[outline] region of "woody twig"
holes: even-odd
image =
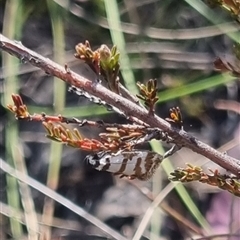
[[[50,75],[55,76],[69,84],[78,88],[82,89],[90,94],[95,96],[103,100],[107,103],[119,109],[127,116],[133,116],[143,122],[154,128],[158,128],[167,133],[175,141],[178,146],[186,147],[206,157],[237,176],[240,176],[240,160],[231,157],[224,153],[222,153],[205,144],[181,129],[176,128],[166,121],[155,114],[149,114],[149,111],[143,108],[137,104],[106,88],[99,83],[95,83],[77,74],[70,69],[66,70],[65,68],[46,58],[32,51],[25,47],[20,43],[9,39],[0,34],[0,48],[5,51],[17,57],[25,62],[27,62],[41,69]]]

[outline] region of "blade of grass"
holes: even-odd
[[[189,28],[191,29],[180,29],[176,30],[176,29],[149,27],[145,29],[145,36],[149,38],[161,40],[186,40],[197,39],[216,36],[224,34],[230,32],[236,32],[240,27],[234,22],[228,22],[226,23],[222,23],[216,26],[212,26],[200,27],[195,29]],[[69,6],[66,1],[54,0],[60,6],[66,9],[79,18],[86,20],[90,23],[101,27],[109,30],[109,25],[107,21],[104,17],[96,17],[92,18],[92,14],[88,12],[78,5],[71,3],[70,4],[74,4],[73,8]],[[133,23],[130,24],[126,22],[122,22],[121,24],[123,32],[128,34],[135,35],[139,35],[140,33],[138,25]],[[136,2],[133,2],[135,6],[140,5]],[[220,27],[222,31],[219,31],[219,27]],[[160,1],[155,0],[159,3]],[[161,4],[164,2],[162,0]]]
[[[8,205],[0,201],[0,212],[2,217],[5,216],[9,217],[10,218],[14,218],[19,222],[24,225],[26,225],[26,223],[23,212],[19,212],[14,209]],[[57,218],[55,216],[54,220],[52,227],[63,230],[75,231],[79,231],[81,230],[79,226],[79,224],[77,220],[73,220]],[[37,215],[37,216],[39,220],[39,224],[42,225],[42,224],[40,221],[42,215],[38,214]],[[0,232],[0,239],[6,239],[6,237],[2,237]],[[0,222],[0,224],[4,225],[4,223]]]
[[[139,225],[137,230],[132,239],[134,240],[138,240],[141,239],[142,235],[143,235],[144,231],[148,225],[149,221],[150,220],[152,215],[154,212],[154,211],[165,198],[170,192],[177,184],[177,183],[170,182],[157,196],[151,204],[147,210]]]
[[[105,4],[107,16],[113,43],[118,46],[121,54],[122,54],[122,47],[124,50],[125,44],[126,46],[122,30],[121,32],[120,16],[116,1],[114,0],[104,0]],[[201,225],[202,227],[207,228],[208,224],[202,219],[204,219],[198,210],[198,209],[187,192],[186,188],[182,185],[178,185],[182,187],[180,187],[176,188],[180,196],[183,200],[184,201],[188,201],[184,203],[186,204],[191,203],[189,206],[189,210],[191,213]],[[134,78],[135,77],[130,77],[132,78],[128,78],[124,79],[124,80],[126,87],[130,86],[133,88],[129,89],[131,93],[136,94],[138,92]],[[166,166],[168,165],[171,166],[169,161],[165,160],[165,163],[164,170],[169,174],[171,168]],[[163,151],[162,146],[158,143],[157,147],[151,143],[151,147],[156,151],[160,149]],[[125,52],[124,58],[127,54]],[[122,60],[121,62],[121,67],[122,65]],[[132,69],[128,68],[130,72],[130,70]],[[118,44],[120,44],[120,48],[119,46]],[[129,62],[129,57],[128,60]],[[134,87],[131,86],[136,86]]]
[[[117,47],[121,54],[120,55],[120,61],[121,71],[125,85],[129,91],[136,94],[138,90],[136,86],[133,72],[130,66],[130,60],[126,51],[126,46],[124,36],[121,28],[121,24],[119,12],[116,0],[104,0],[106,13],[108,21],[112,41]]]
[[[53,40],[54,60],[60,64],[64,64],[64,57],[65,53],[64,48],[65,48],[64,33],[64,25],[63,18],[62,14],[59,14],[59,8],[53,1],[47,0],[48,9],[50,14],[52,29],[53,36]],[[47,179],[47,186],[53,190],[57,189],[58,185],[61,163],[62,150],[63,146],[54,142],[51,142],[50,150],[49,165]],[[54,201],[50,198],[46,197],[44,203],[42,218],[42,222],[46,225],[42,227],[42,233],[44,233],[44,239],[51,239],[51,228],[47,226],[49,226],[52,224],[54,212]],[[54,100],[54,113],[60,114],[63,110],[65,106],[65,102],[66,84],[54,78],[53,102]]]
[[[191,197],[188,193],[186,189],[183,184],[179,184],[175,186],[176,191],[178,192],[179,196],[182,200],[191,213],[198,222],[204,229],[207,232],[209,232],[210,227],[208,223],[201,213],[196,205],[193,201]],[[169,174],[174,171],[173,165],[172,165],[170,160],[167,157],[161,164],[161,166],[167,174],[167,175],[171,175]],[[160,141],[152,141],[151,144],[153,151],[157,152],[162,155],[163,153],[164,155],[164,150],[162,146],[159,142]]]
[[[18,132],[17,125],[13,122],[9,122],[8,120],[9,124],[6,127],[5,131],[6,135],[5,141],[6,147],[6,158],[8,163],[12,166],[16,165],[15,164],[12,154],[12,148],[16,148],[18,143]],[[9,205],[14,208],[18,210],[20,209],[20,202],[21,200],[19,195],[18,186],[17,180],[10,176],[6,176],[7,190],[7,200]],[[23,232],[21,224],[14,219],[12,218],[10,219],[11,235],[12,235],[14,239],[18,239],[22,236]]]
[[[161,230],[162,223],[164,220],[164,214],[161,210],[160,212],[160,208],[156,208],[154,212],[152,214],[150,221],[150,239],[155,240],[159,239],[159,234]],[[160,167],[153,176],[151,182],[152,180],[152,190],[153,196],[156,196],[162,191],[163,187],[163,174],[161,174],[162,170]],[[140,225],[137,227],[140,228]]]
[[[214,11],[207,6],[203,1],[195,0],[185,0],[189,5],[201,14],[207,19],[215,25],[219,27],[219,29],[223,31],[223,33],[224,33],[228,36],[233,40],[236,42],[239,42],[240,36],[239,32],[235,33],[226,33],[224,29],[221,29],[221,25],[218,25],[219,21],[218,23],[219,18]]]
[[[27,185],[20,183],[18,184],[15,178],[8,176],[6,177],[7,187],[7,197],[9,205],[18,210],[20,209],[20,201],[22,201],[22,205],[25,213],[26,225],[30,239],[37,239],[38,228],[38,224],[30,191]],[[31,9],[27,10],[23,13],[23,5],[22,1],[10,0],[6,2],[3,24],[3,34],[14,39],[20,39],[21,31],[24,22],[31,11]],[[24,159],[19,152],[19,148],[21,148],[18,138],[19,134],[17,124],[15,121],[8,121],[5,130],[6,137],[5,141],[6,147],[6,159],[10,165],[14,166],[22,172],[27,173]],[[5,78],[3,100],[3,106],[10,102],[11,94],[14,92],[18,92],[18,83],[17,79],[18,69],[18,61],[10,56],[3,53],[2,58],[3,64],[5,67],[3,70],[5,76],[10,76]],[[21,224],[13,218],[10,218],[11,235],[16,239],[19,239],[23,234],[23,230]],[[20,200],[19,190],[22,198]]]
[[[17,179],[27,184],[33,188],[51,198],[55,201],[59,203],[64,206],[77,215],[88,221],[104,232],[111,236],[113,238],[119,240],[125,240],[127,239],[116,231],[107,226],[105,223],[100,220],[72,202],[66,198],[49,188],[32,178],[11,167],[10,165],[5,162],[0,158],[0,169],[1,169],[8,174]]]
[[[28,232],[28,239],[33,240],[38,240],[39,227],[38,226],[38,221],[32,196],[31,191],[28,185],[24,183],[19,181],[18,183],[21,196],[22,206],[23,204],[24,213],[26,224],[25,224],[27,228]],[[21,143],[19,143],[18,146],[12,146],[12,154],[14,157],[16,169],[26,174],[27,176],[27,171],[25,161],[24,159],[23,148]]]
[[[121,71],[126,88],[133,94],[137,94],[138,92],[138,88],[137,88],[133,72],[130,64],[130,60],[126,51],[126,44],[124,36],[121,27],[120,13],[118,8],[117,1],[115,0],[105,0],[105,6],[109,27],[110,32],[113,43],[117,46],[120,52],[120,61]],[[161,218],[157,212],[153,218],[152,224],[154,220],[155,219],[161,219]],[[155,190],[159,189],[159,185],[158,184],[154,186]],[[157,232],[159,232],[158,228],[153,229]],[[155,226],[157,225],[153,225],[151,226]]]
[[[219,74],[221,75],[214,76],[200,80],[199,81],[187,84],[174,88],[163,91],[158,94],[159,98],[158,103],[163,102],[181,97],[187,95],[195,93],[215,87],[235,80],[237,79],[233,77],[228,74]]]

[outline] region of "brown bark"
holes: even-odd
[[[124,112],[128,116],[133,116],[153,127],[159,128],[167,132],[170,137],[174,138],[177,145],[186,147],[199,154],[206,157],[222,167],[240,177],[240,161],[216,150],[192,136],[183,130],[179,130],[173,127],[163,119],[155,115],[150,115],[147,110],[123,97],[112,92],[100,84],[85,78],[68,69],[67,70],[62,66],[48,59],[25,47],[19,42],[13,41],[0,34],[0,47],[1,49],[18,58],[23,62],[27,62],[43,70],[48,74],[55,76],[69,84],[85,91],[99,98]]]

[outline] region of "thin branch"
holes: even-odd
[[[240,160],[231,157],[224,153],[221,153],[200,141],[183,130],[180,130],[173,127],[167,122],[161,118],[155,115],[149,115],[149,112],[136,104],[109,90],[97,82],[93,82],[70,70],[66,71],[64,67],[32,51],[25,47],[19,42],[13,41],[0,34],[0,48],[8,53],[17,57],[23,62],[28,62],[36,67],[40,68],[48,74],[55,76],[61,79],[72,86],[79,88],[103,100],[107,103],[119,109],[128,116],[133,116],[148,124],[152,127],[156,127],[168,133],[168,135],[174,139],[177,145],[189,148],[193,151],[202,155],[211,160],[225,169],[230,171],[237,176],[240,176]]]

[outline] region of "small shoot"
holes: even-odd
[[[170,117],[171,118],[166,118],[166,121],[170,122],[173,126],[179,129],[183,129],[183,123],[181,111],[179,107],[174,107],[169,109]]]
[[[47,132],[47,137],[52,140],[59,142],[64,143],[71,147],[78,148],[85,151],[96,152],[103,151],[108,149],[109,148],[105,147],[103,143],[95,139],[92,139],[84,138],[76,128],[72,129],[74,130],[69,129],[65,126],[62,124],[58,124],[56,125],[51,122],[43,122],[43,126],[44,126]]]
[[[98,49],[100,57],[100,68],[101,74],[107,82],[108,86],[110,89],[112,91],[118,94],[119,94],[119,77],[118,79],[119,70],[120,66],[119,61],[120,54],[116,46],[113,46],[111,50],[105,45],[100,45],[102,46]]]
[[[113,46],[111,50],[105,45],[104,44],[94,51],[92,49],[89,42],[85,40],[85,44],[79,43],[75,48],[76,50],[75,57],[80,59],[84,61],[97,75],[98,76],[102,76],[102,77],[107,83],[110,90],[118,94],[119,94],[119,77],[118,79],[119,70],[120,66],[119,61],[120,54],[116,46]]]
[[[138,97],[138,98],[144,101],[144,105],[148,108],[149,112],[149,114],[154,114],[155,110],[155,105],[159,98],[158,99],[157,93],[158,89],[157,88],[157,80],[155,79],[151,79],[145,84],[147,85],[138,82],[137,85],[139,88],[140,94],[136,96]]]
[[[179,168],[170,174],[169,180],[173,181],[188,182],[197,181],[221,188],[221,189],[226,190],[235,195],[239,197],[240,197],[240,180],[235,176],[228,175],[219,173],[218,170],[212,171],[214,170],[209,169],[209,174],[205,173],[201,167],[190,165],[192,164],[187,164],[187,168]]]
[[[100,56],[98,51],[93,51],[91,47],[89,42],[86,39],[85,44],[81,43],[75,46],[76,53],[74,55],[75,57],[80,59],[84,61],[97,75],[100,75]]]
[[[12,99],[14,103],[14,105],[9,104],[8,106],[7,104],[7,108],[12,112],[15,114],[16,119],[29,119],[30,121],[30,115],[28,111],[27,107],[23,102],[21,96],[17,94],[12,94]]]

